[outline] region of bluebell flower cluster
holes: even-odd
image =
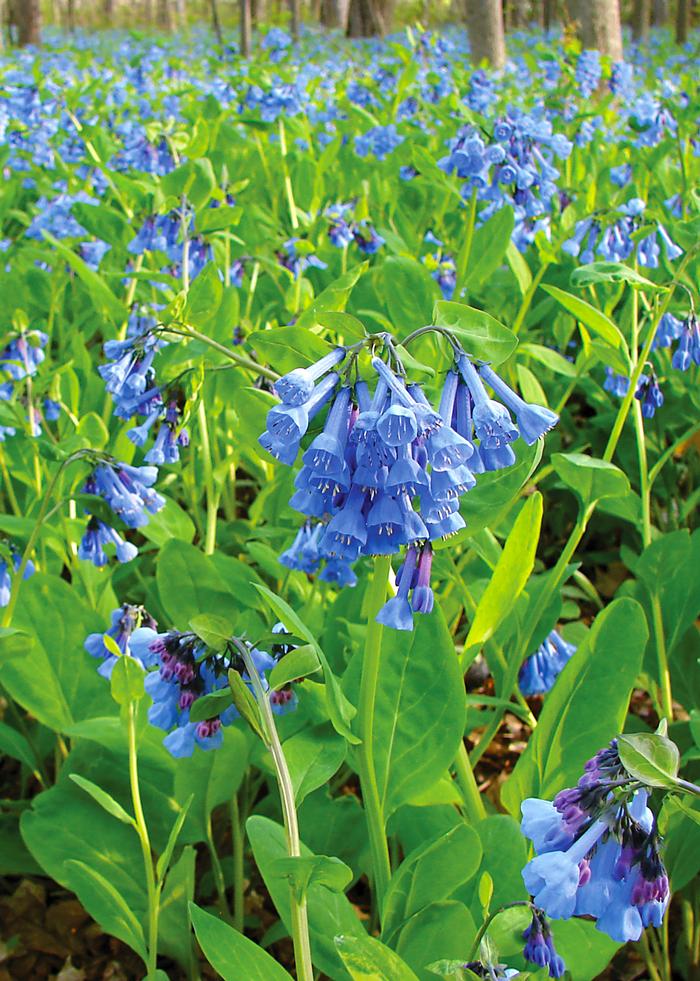
[[[223,741],[223,727],[231,724],[240,716],[234,705],[230,705],[219,714],[199,722],[190,722],[190,710],[195,701],[204,696],[228,688],[228,669],[237,670],[252,691],[252,684],[239,654],[230,646],[224,652],[210,650],[195,633],[172,631],[158,634],[153,627],[144,626],[134,630],[129,639],[131,654],[147,666],[155,665],[158,669],[147,674],[145,681],[146,690],[153,700],[149,713],[149,722],[168,733],[162,743],[175,758],[191,756],[196,746],[207,751],[219,747]],[[270,689],[265,674],[293,647],[280,640],[269,653],[249,645],[250,653],[266,691]],[[291,684],[269,694],[271,707],[275,714],[284,714],[296,708],[297,698]],[[284,631],[278,624],[274,631],[284,637]]]
[[[7,558],[0,553],[0,608],[6,607],[10,602],[12,586],[11,566],[15,573],[19,570],[21,563],[22,556],[15,546],[11,544],[9,546],[9,557]],[[25,580],[31,577],[35,571],[34,563],[29,559],[26,564],[23,576]]]
[[[102,498],[114,514],[129,528],[140,528],[148,523],[150,514],[155,514],[165,506],[165,499],[153,489],[158,473],[155,466],[134,467],[124,463],[104,461],[95,467],[85,483],[83,490],[86,494],[93,494]],[[137,547],[123,539],[115,529],[93,514],[89,520],[78,550],[79,557],[101,567],[107,564],[108,557],[104,550],[106,545],[115,545],[116,555],[119,562],[128,562],[138,554]]]
[[[648,791],[629,775],[621,763],[617,749],[614,741],[588,761],[576,787],[561,791],[552,802],[534,798],[526,799],[522,805],[522,831],[533,843],[536,855],[523,869],[523,880],[536,905],[554,919],[567,919],[573,916],[594,918],[597,928],[619,943],[639,939],[645,927],[661,925],[669,898],[668,877],[659,853],[661,841],[653,814],[647,805]]]
[[[444,300],[451,300],[454,295],[456,287],[456,267],[453,257],[439,250],[438,252],[424,256],[422,260],[431,273],[432,278],[438,283]]]
[[[700,365],[700,321],[692,310],[681,324],[676,337],[678,344],[672,356],[672,367],[677,370],[686,371],[690,368],[691,364]]]
[[[602,68],[599,51],[595,49],[584,49],[578,59],[575,70],[575,79],[582,97],[586,100],[593,94],[600,84],[602,76]]]
[[[213,257],[212,245],[201,235],[194,232],[194,211],[187,203],[180,209],[176,209],[164,215],[152,215],[146,218],[142,226],[126,248],[130,253],[137,256],[149,252],[163,252],[167,257],[170,264],[164,268],[176,278],[181,278],[185,261],[190,284]]]
[[[463,351],[447,375],[437,412],[419,385],[408,382],[391,338],[384,340],[396,370],[376,355],[371,360],[376,382],[373,394],[365,380],[348,381],[358,352],[350,355],[350,367],[342,381],[338,368],[350,352],[339,346],[308,368],[298,368],[279,379],[273,387],[282,404],[271,408],[260,444],[280,462],[293,466],[311,420],[330,403],[323,428],[305,449],[290,505],[310,519],[283,558],[285,565],[313,573],[322,557],[347,579],[344,567],[364,555],[393,555],[406,546],[405,559],[397,575],[397,591],[378,615],[381,622],[396,629],[412,630],[414,613],[430,613],[434,602],[430,582],[433,541],[449,537],[465,526],[458,507],[461,496],[476,484],[475,473],[509,467],[516,459],[511,444],[520,437],[531,445],[557,422],[557,415],[545,407],[527,404],[486,364],[477,368]],[[493,390],[495,398],[489,396],[485,383]]]
[[[352,214],[354,207],[351,203],[338,203],[328,207],[324,214],[329,221],[328,236],[332,244],[337,248],[345,248],[354,241],[358,247],[364,254],[371,255],[376,253],[384,244],[384,239],[379,235],[374,227],[365,219],[357,221]]]
[[[567,663],[576,651],[576,647],[564,641],[557,631],[552,630],[535,652],[526,659],[519,670],[519,686],[522,694],[528,696],[545,693],[551,690],[557,678]]]
[[[642,414],[645,418],[653,418],[657,409],[663,405],[664,401],[664,397],[659,384],[655,371],[650,367],[648,373],[640,375],[635,393],[635,398],[641,402]]]
[[[85,650],[94,658],[99,658],[101,662],[97,670],[102,677],[110,678],[118,657],[105,643],[105,635],[110,637],[123,656],[136,657],[131,650],[130,641],[135,631],[141,627],[153,630],[157,629],[157,623],[143,607],[125,603],[112,612],[110,626],[106,631],[91,633],[84,642]],[[141,649],[137,659],[144,669],[155,667],[158,659],[156,654],[148,650]]]
[[[313,251],[309,251],[308,243],[304,242],[304,249],[299,248],[301,240],[293,238],[284,242],[280,249],[276,253],[278,262],[291,273],[295,280],[308,268],[314,268],[323,269],[327,268],[327,264],[316,256]]]
[[[606,225],[603,215],[588,217],[577,222],[572,236],[562,244],[563,251],[585,263],[593,262],[597,255],[608,261],[624,261],[633,256],[641,267],[658,268],[661,252],[660,241],[670,262],[682,255],[682,250],[672,239],[662,223],[656,220],[654,230],[640,239],[633,236],[644,222],[645,202],[638,198],[632,198],[617,210],[623,216]]]
[[[404,141],[404,137],[397,132],[396,125],[392,123],[384,126],[376,126],[355,138],[355,151],[359,157],[364,158],[372,154],[379,161],[383,160]]]
[[[565,159],[571,152],[572,144],[562,133],[554,133],[551,122],[538,111],[528,115],[512,107],[506,116],[495,122],[492,141],[486,143],[483,134],[472,125],[463,126],[449,145],[449,154],[438,162],[440,167],[448,173],[454,173],[465,181],[461,194],[468,199],[474,194],[485,205],[478,213],[479,224],[484,222],[505,205],[513,208],[516,221],[512,241],[524,252],[538,231],[549,232],[549,212],[559,200],[556,183],[561,174],[554,164],[554,158]]]
[[[0,370],[6,373],[13,382],[21,381],[28,377],[35,375],[39,366],[45,359],[45,348],[49,339],[45,332],[38,330],[21,331],[8,342],[0,352]],[[3,391],[8,391],[4,387]]]
[[[547,967],[549,976],[553,978],[561,978],[567,969],[563,960],[556,950],[554,943],[553,934],[545,916],[541,910],[534,908],[531,923],[525,931],[523,937],[526,941],[523,954],[525,960],[541,968]]]

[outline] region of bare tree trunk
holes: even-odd
[[[502,4],[501,0],[467,0],[466,14],[467,26],[472,61],[476,66],[485,60],[494,68],[501,69],[505,66],[506,54],[503,21]]]
[[[114,0],[103,0],[102,9],[103,19],[106,25],[111,27],[113,23],[115,5]]]
[[[676,20],[676,44],[685,44],[688,39],[690,24],[691,4],[690,0],[678,0]]]
[[[75,0],[67,0],[66,9],[66,25],[69,32],[73,33],[75,30]]]
[[[330,29],[341,27],[341,12],[339,0],[321,0],[320,6],[319,17],[321,25]]]
[[[219,44],[223,44],[223,40],[217,0],[210,0],[210,6],[213,30]]]
[[[173,28],[172,12],[169,0],[158,0],[157,9],[157,22],[159,27],[164,30],[170,32]]]
[[[346,33],[348,37],[364,37],[373,36],[384,33],[384,25],[378,5],[375,0],[350,0]]]
[[[187,27],[187,17],[186,0],[174,0],[174,12],[175,16],[174,18],[176,27],[181,30]]]
[[[511,24],[513,29],[521,29],[527,26],[529,18],[529,0],[511,0],[509,6],[511,9]]]
[[[643,42],[648,39],[651,17],[651,0],[634,0],[631,23],[633,39],[638,42]]]
[[[300,4],[300,0],[289,0],[291,15],[291,31],[292,35],[295,39],[299,37],[301,15]]]
[[[653,0],[652,18],[654,26],[664,26],[667,24],[669,17],[669,4],[668,0]]]
[[[14,5],[15,21],[18,27],[18,42],[20,46],[31,45],[39,45],[41,41],[41,19],[40,0],[19,0]]]
[[[595,48],[615,62],[623,60],[624,55],[622,39],[619,0],[578,0],[574,7],[579,27],[579,35],[584,48]]]
[[[542,26],[545,31],[549,31],[552,27],[557,15],[557,4],[556,0],[543,0],[542,5]]]
[[[143,0],[143,16],[145,23],[149,26],[151,26],[153,22],[153,0]]]
[[[251,50],[251,37],[252,33],[251,26],[252,19],[251,16],[251,0],[239,0],[240,8],[240,49],[242,57],[249,57]]]
[[[265,0],[250,0],[251,17],[252,23],[257,26],[260,23],[265,21],[266,15],[266,4]]]

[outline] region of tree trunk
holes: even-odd
[[[652,18],[654,26],[664,26],[667,24],[669,17],[669,4],[668,0],[653,0]]]
[[[174,18],[176,26],[179,30],[185,29],[187,25],[187,19],[186,0],[175,0],[174,5]]]
[[[375,0],[350,0],[346,33],[348,37],[366,37],[384,34],[384,26],[379,8]]]
[[[41,41],[41,21],[40,0],[17,0],[14,5],[15,17],[18,28],[18,42],[20,46],[30,45],[39,45]]]
[[[300,6],[300,0],[289,0],[291,16],[291,31],[292,35],[295,39],[299,37],[301,15]]]
[[[217,0],[210,0],[210,6],[212,22],[212,27],[218,43],[222,44],[223,40]]]
[[[648,39],[651,17],[651,0],[634,0],[631,23],[633,39],[638,42],[643,42]]]
[[[115,5],[114,0],[103,0],[102,9],[104,21],[107,26],[112,26]]]
[[[266,4],[265,0],[250,0],[251,20],[253,25],[257,25],[265,21],[266,17]]]
[[[251,39],[252,33],[251,24],[252,20],[251,13],[251,0],[239,0],[240,8],[240,52],[243,57],[249,57],[251,50]]]
[[[73,33],[75,30],[75,0],[67,0],[66,9],[66,25],[69,32]]]
[[[685,44],[688,39],[690,24],[691,3],[690,0],[678,0],[676,23],[676,44]]]
[[[557,16],[557,4],[556,0],[542,0],[542,26],[545,31],[550,31]]]
[[[341,27],[342,21],[340,0],[321,0],[319,15],[321,25],[330,29]]]
[[[502,5],[501,0],[467,0],[466,16],[472,64],[478,65],[485,60],[495,69],[502,69],[505,64],[506,55],[503,22]]]
[[[619,0],[578,0],[575,6],[576,16],[579,27],[579,35],[584,48],[597,48],[601,54],[609,56],[614,63],[624,59],[620,15]]]
[[[521,29],[527,27],[529,20],[529,0],[511,0],[511,21],[513,29]]]
[[[157,9],[157,22],[159,27],[166,31],[172,31],[173,27],[172,11],[169,0],[158,0]]]
[[[153,21],[153,0],[144,0],[143,5],[143,17],[146,25],[150,26]]]

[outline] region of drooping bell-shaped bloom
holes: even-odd
[[[331,398],[334,390],[340,379],[337,373],[331,371],[315,387],[311,396],[304,402],[295,406],[289,405],[275,406],[268,411],[267,422],[267,430],[272,438],[279,443],[299,442],[308,429],[309,422],[323,407]]]
[[[463,378],[469,390],[473,403],[472,419],[476,435],[480,441],[480,445],[487,449],[497,449],[517,439],[519,434],[506,408],[499,403],[489,398],[477,371],[467,356],[463,355],[458,358],[458,365]]]
[[[650,370],[649,374],[644,374],[640,375],[636,392],[634,397],[642,403],[642,415],[646,418],[653,418],[657,409],[663,405],[664,401],[664,397],[659,385],[658,380],[653,370]]]
[[[515,415],[518,428],[521,436],[527,444],[531,445],[554,427],[558,421],[558,415],[546,407],[526,402],[518,395],[487,365],[482,365],[479,370],[479,374],[490,386],[494,392]]]
[[[388,600],[376,616],[377,622],[397,630],[409,631],[413,630],[413,612],[408,597],[412,584],[412,578],[417,562],[417,550],[412,546],[407,551],[403,570],[396,595]]]
[[[313,394],[316,381],[322,377],[345,358],[346,352],[343,347],[336,347],[335,349],[307,368],[296,368],[276,381],[273,387],[276,394],[285,405],[298,406],[308,401]]]
[[[520,668],[518,681],[521,693],[526,696],[545,693],[551,690],[557,678],[568,661],[576,651],[576,647],[565,642],[555,629],[547,637],[534,653],[527,658]]]
[[[535,909],[531,923],[522,935],[526,942],[523,952],[524,959],[540,968],[547,967],[550,978],[561,978],[565,972],[566,968],[563,960],[555,949],[552,932],[542,911]]]
[[[676,370],[687,371],[692,363],[700,366],[700,322],[694,312],[691,312],[681,326],[678,345],[672,356],[672,365]]]

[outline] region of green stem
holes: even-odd
[[[198,407],[198,417],[200,429],[202,458],[204,467],[205,483],[206,507],[205,554],[210,555],[214,553],[216,546],[216,539],[218,500],[214,479],[209,436],[204,398],[200,397]]]
[[[463,285],[471,254],[474,232],[476,215],[477,195],[476,188],[473,188],[469,204],[469,209],[467,223],[466,237],[462,247],[459,252],[458,258],[457,280],[461,287]]]
[[[649,471],[649,487],[653,486],[654,482],[665,465],[678,449],[680,447],[700,431],[700,421],[689,428],[670,445],[663,453]]]
[[[651,981],[662,981],[661,976],[657,968],[649,944],[649,940],[644,930],[641,937],[640,949],[648,971]]]
[[[500,907],[488,916],[477,933],[469,957],[469,961],[473,961],[477,959],[481,942],[489,927],[494,920],[502,913],[512,908],[523,907],[532,908],[532,903],[528,900],[523,900],[510,903]]]
[[[486,810],[477,785],[475,777],[464,742],[462,740],[454,765],[458,783],[461,791],[468,817],[473,824],[486,818]]]
[[[550,264],[550,261],[545,261],[540,267],[535,275],[532,279],[523,297],[520,308],[512,325],[511,330],[517,335],[530,308],[534,296]]]
[[[284,125],[282,118],[280,116],[279,123],[279,131],[280,145],[284,183],[291,223],[293,229],[297,231],[299,224],[291,179],[288,169],[286,158],[287,154],[286,137]]]
[[[227,922],[230,918],[230,913],[226,897],[225,878],[214,840],[211,819],[211,815],[207,818],[206,837],[207,844],[212,866],[212,874],[214,879],[217,895],[219,905],[222,916]]]
[[[128,731],[129,777],[136,828],[141,846],[146,880],[148,907],[148,944],[147,977],[148,981],[155,981],[157,968],[159,901],[160,897],[156,882],[150,841],[141,799],[139,782],[135,714],[135,702],[131,701],[128,706]]]
[[[289,856],[293,858],[301,856],[300,841],[293,785],[271,708],[268,693],[264,690],[260,676],[246,644],[236,641],[235,646],[243,658],[261,714],[268,749],[272,755],[280,794]],[[290,886],[290,906],[292,933],[298,981],[314,981],[308,925],[306,898],[298,899],[294,888]]]
[[[199,340],[225,356],[235,363],[273,381],[277,380],[279,376],[276,372],[243,355],[237,353],[197,330],[189,324],[184,324],[186,331],[179,331],[170,327],[166,328],[167,332]]]
[[[234,926],[240,933],[244,932],[245,891],[244,872],[244,835],[237,793],[232,796],[231,805],[233,875],[233,914]]]
[[[381,556],[374,559],[374,571],[368,595],[367,625],[357,718],[358,734],[362,741],[357,750],[359,775],[372,857],[373,881],[376,904],[380,911],[391,876],[390,858],[386,839],[383,809],[378,786],[373,754],[375,704],[380,672],[383,626],[376,621],[376,616],[386,600],[391,561],[389,556]]]

